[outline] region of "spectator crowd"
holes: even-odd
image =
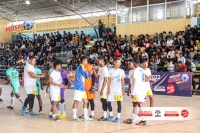
[[[142,60],[147,60],[149,63],[149,67],[152,71],[173,72],[184,72],[188,71],[195,72],[200,60],[200,27],[195,26],[191,27],[189,24],[184,31],[178,31],[175,33],[163,31],[162,33],[155,33],[152,37],[147,34],[144,35],[142,34],[137,37],[124,35],[115,35],[116,31],[113,31],[109,28],[104,31],[104,35],[101,39],[94,41],[94,45],[92,45],[87,51],[86,46],[92,39],[89,35],[85,35],[82,30],[80,34],[77,31],[73,34],[69,32],[63,32],[62,35],[59,31],[45,34],[41,35],[39,34],[35,34],[33,39],[26,37],[22,37],[22,35],[18,35],[13,45],[6,43],[0,45],[0,58],[1,68],[7,68],[3,65],[8,65],[8,62],[13,62],[19,69],[22,68],[28,55],[29,51],[33,51],[35,56],[37,57],[37,65],[48,67],[48,61],[53,58],[53,53],[66,53],[71,52],[73,55],[68,64],[69,67],[75,68],[79,65],[81,56],[85,54],[89,58],[96,64],[98,56],[104,56],[108,67],[112,66],[115,57],[121,57],[122,61],[121,67],[126,70],[127,70],[128,63],[129,59],[135,58],[139,58]],[[4,72],[1,70],[1,74]]]

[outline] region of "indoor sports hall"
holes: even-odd
[[[143,133],[200,133],[200,129],[199,125],[200,119],[199,113],[200,109],[200,0],[0,0],[0,104],[0,133],[130,133],[134,132]]]

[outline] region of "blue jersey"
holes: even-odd
[[[85,66],[81,64],[81,65],[78,66],[76,70],[76,74],[74,86],[74,90],[85,91],[85,84],[84,86],[85,82],[85,79],[87,79],[91,77],[91,74],[89,74],[85,71],[84,67]]]

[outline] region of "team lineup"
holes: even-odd
[[[73,116],[72,121],[90,121],[94,120],[95,114],[95,105],[94,100],[96,97],[95,91],[98,90],[100,98],[102,105],[102,117],[97,120],[99,121],[112,121],[116,123],[120,122],[120,118],[122,110],[123,97],[125,94],[125,74],[124,70],[120,69],[121,61],[120,57],[114,60],[114,67],[108,70],[107,66],[105,64],[104,57],[98,57],[98,65],[94,64],[92,60],[88,60],[84,55],[80,59],[81,64],[77,67],[74,77],[73,75],[74,87],[74,95],[73,100],[74,100],[72,108]],[[65,72],[62,68],[62,62],[58,60],[51,60],[49,63],[50,68],[48,74],[44,74],[36,65],[36,58],[31,55],[33,55],[30,51],[29,56],[26,64],[24,68],[24,86],[27,96],[25,100],[19,95],[19,90],[20,86],[19,75],[18,71],[14,69],[14,65],[9,62],[8,69],[6,72],[7,80],[4,84],[10,84],[12,88],[11,97],[11,104],[6,108],[13,109],[14,107],[15,97],[19,100],[22,105],[21,112],[22,116],[26,116],[27,114],[33,116],[37,116],[38,114],[42,114],[42,107],[41,90],[43,90],[42,83],[42,78],[47,77],[49,78],[47,87],[46,91],[49,95],[51,107],[47,117],[55,121],[66,118],[66,109],[65,96],[64,92],[68,87],[68,81],[67,76]],[[150,101],[150,107],[153,107],[153,100],[152,93],[150,85],[150,81],[155,82],[155,80],[151,76],[151,71],[148,67],[148,62],[146,61],[141,62],[139,59],[133,59],[128,61],[129,72],[128,76],[129,80],[129,84],[127,94],[127,96],[130,96],[130,100],[133,104],[133,108],[131,112],[130,110],[131,117],[122,122],[130,124],[134,123],[137,125],[146,125],[145,117],[138,117],[138,111],[142,111],[144,101],[147,95]],[[77,108],[80,101],[83,101],[83,115],[77,117]],[[39,113],[34,113],[33,111],[35,95],[37,97],[39,105]],[[117,115],[115,118],[113,114],[112,102],[117,102]],[[89,106],[91,109],[91,113],[92,114],[88,115],[88,110]],[[98,86],[96,85],[95,80],[98,80]],[[142,68],[139,66],[142,65]]]

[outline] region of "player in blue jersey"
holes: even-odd
[[[77,118],[77,108],[78,104],[82,99],[84,103],[84,119],[85,121],[89,120],[93,120],[88,117],[88,101],[87,96],[85,90],[85,79],[86,79],[90,78],[93,72],[92,70],[90,74],[85,71],[85,69],[84,69],[86,64],[88,63],[87,58],[88,57],[82,56],[80,60],[81,62],[81,64],[77,67],[76,71],[76,75],[74,87],[74,95],[73,112],[73,120],[75,121],[79,121],[81,120]]]

